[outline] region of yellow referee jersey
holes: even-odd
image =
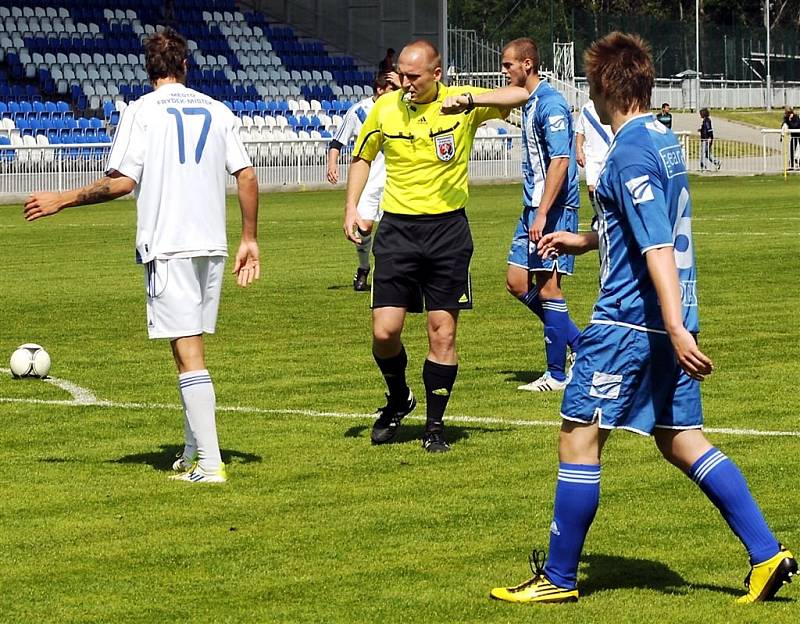
[[[484,121],[504,117],[506,112],[496,108],[477,107],[471,111],[453,115],[441,115],[441,105],[446,97],[470,92],[474,94],[485,93],[486,89],[468,86],[446,86],[437,82],[437,96],[434,101],[424,104],[403,101],[403,90],[389,93],[378,99],[364,122],[355,146],[354,156],[371,162],[383,149],[387,175],[381,206],[384,212],[411,215],[441,214],[464,207],[468,199],[468,163],[476,130]]]

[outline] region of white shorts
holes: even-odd
[[[363,220],[375,222],[380,221],[382,215],[382,211],[380,207],[381,200],[384,188],[384,184],[376,185],[367,184],[367,185],[362,193],[357,206],[358,217]]]
[[[587,186],[595,187],[597,184],[601,170],[603,165],[603,161],[591,161],[587,159],[585,165],[585,174]]]
[[[185,258],[156,259],[144,265],[148,334],[150,339],[166,338],[172,339],[209,333],[214,333],[219,305],[225,262],[225,256],[202,256]]]

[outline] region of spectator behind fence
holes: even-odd
[[[655,117],[660,123],[666,127],[671,129],[672,125],[672,116],[670,110],[670,103],[663,103],[661,108],[661,112]]]
[[[800,116],[794,111],[792,107],[786,107],[783,122],[781,129],[786,133],[792,132],[788,139],[789,143],[789,154],[788,169],[793,170],[797,168],[796,156],[800,156]]]
[[[710,115],[708,108],[703,108],[699,111],[702,121],[700,129],[699,128],[701,142],[700,163],[700,171],[710,170],[710,164],[713,164],[718,171],[721,166],[720,160],[715,158],[712,151],[714,136]]]

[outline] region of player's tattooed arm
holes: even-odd
[[[77,195],[77,201],[78,205],[85,205],[103,202],[113,198],[111,194],[111,178],[104,176],[104,177],[78,190]]]
[[[100,203],[123,196],[134,190],[136,184],[134,180],[114,171],[109,174],[83,187],[58,193],[50,192],[36,192],[31,194],[24,206],[24,218],[29,221],[52,215],[68,207]]]

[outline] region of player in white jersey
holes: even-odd
[[[606,153],[607,153],[613,137],[610,126],[600,123],[593,101],[589,100],[581,109],[575,126],[576,138],[576,158],[579,165],[584,168],[590,201],[595,209],[595,190]]]
[[[359,264],[353,280],[353,288],[357,291],[369,291],[367,280],[370,269],[369,255],[372,247],[372,229],[375,222],[379,221],[382,213],[380,205],[386,178],[386,173],[383,154],[379,153],[371,166],[367,184],[357,206],[359,231],[361,235],[361,242],[356,245]],[[394,90],[399,80],[396,74],[391,73],[376,76],[374,84],[374,95],[364,99],[349,108],[344,117],[343,121],[329,145],[327,157],[327,180],[332,184],[337,184],[339,180],[339,171],[338,160],[341,150],[357,137],[365,120],[377,99],[384,94]]]
[[[132,103],[124,112],[109,155],[105,177],[85,187],[58,193],[33,193],[25,204],[25,218],[30,221],[56,213],[65,208],[108,201],[135,191],[137,206],[136,260],[144,264],[149,338],[169,338],[179,375],[179,389],[184,410],[185,448],[172,467],[179,473],[172,478],[195,483],[218,483],[227,480],[216,433],[214,388],[205,364],[203,333],[214,333],[227,248],[225,187],[228,173],[236,177],[242,218],[242,234],[233,269],[239,286],[247,286],[260,275],[257,235],[258,185],[254,169],[238,136],[236,117],[221,103],[185,86],[188,52],[186,40],[170,28],[145,40],[146,71],[155,90]]]

